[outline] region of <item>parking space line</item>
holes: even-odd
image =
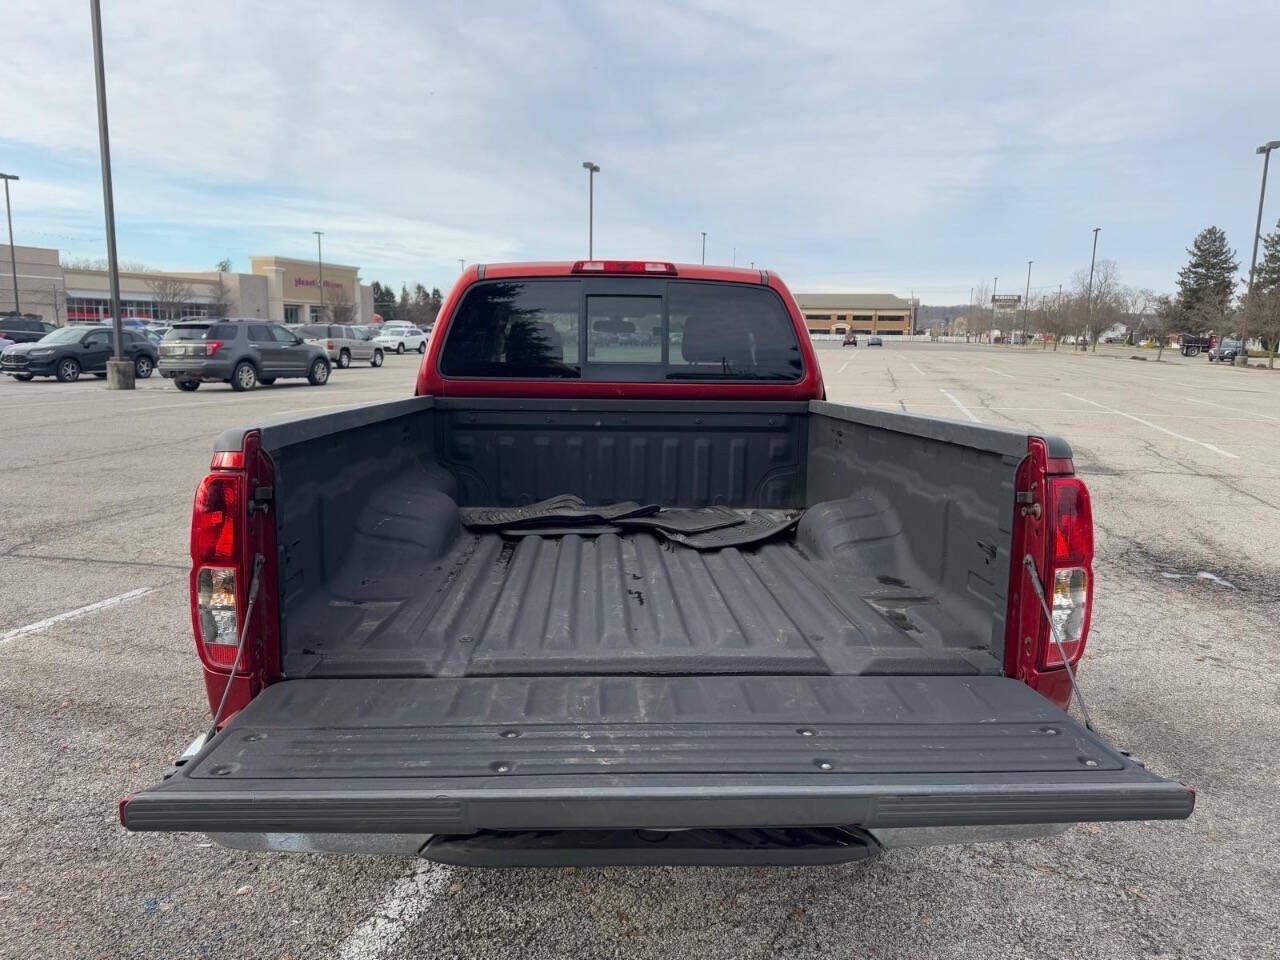
[[[41,631],[58,623],[78,618],[88,614],[133,600],[154,592],[158,587],[140,588],[47,618],[0,634],[0,644],[24,635]]]
[[[1013,375],[1008,374],[990,367],[982,367],[982,369],[986,370],[991,373],[1004,377],[1008,379],[1016,379]]]
[[[850,360],[846,360],[840,367],[837,371],[837,374],[843,373],[845,369],[849,366],[851,362],[852,357]]]
[[[355,929],[338,948],[337,954],[340,960],[369,960],[396,955],[392,948],[431,906],[444,887],[451,873],[445,866],[428,861],[416,864],[411,873],[397,881],[372,914]]]
[[[1175,432],[1150,421],[1068,392],[1063,392],[1064,396],[1092,405],[1115,415],[1121,416],[1178,439],[1195,444],[1222,456],[1233,459],[1239,458],[1237,454],[1232,453],[1216,446]]]
[[[943,394],[973,422],[978,423],[982,422],[973,412],[962,403],[951,393],[945,389],[939,388],[940,392]]]
[[[924,371],[920,369],[917,365],[910,361],[908,361],[909,366],[919,374],[922,376],[927,376]]]
[[[1183,400],[1194,403],[1214,406],[1226,410],[1239,413],[1253,413],[1256,417],[1267,421],[1280,422],[1280,418],[1272,417],[1256,411],[1248,411],[1238,408],[1215,402],[1188,397],[1184,397]]]

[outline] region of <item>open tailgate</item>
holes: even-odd
[[[1148,772],[1020,682],[1000,677],[662,676],[293,680],[268,687],[196,756],[161,783],[122,802],[120,819],[128,829],[149,831],[462,834],[478,831],[844,826],[875,828],[1186,818],[1194,806],[1192,790]]]

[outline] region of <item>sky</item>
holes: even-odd
[[[1254,147],[1280,136],[1280,3],[1269,2],[756,2],[749,0],[623,3],[221,2],[212,16],[186,1],[104,0],[104,39],[119,256],[160,270],[207,270],[225,256],[246,272],[250,255],[314,256],[314,230],[324,230],[324,260],[360,266],[363,280],[450,287],[465,261],[585,258],[587,251],[587,160],[595,161],[595,256],[698,262],[705,230],[707,262],[768,267],[798,292],[875,291],[918,296],[926,303],[965,303],[976,283],[1022,293],[1030,259],[1032,292],[1054,290],[1089,262],[1093,227],[1100,227],[1097,257],[1115,259],[1124,282],[1170,291],[1194,234],[1211,223],[1223,227],[1247,271],[1262,165]],[[22,177],[11,186],[16,243],[60,248],[68,258],[105,257],[90,23],[84,0],[6,0],[5,65],[0,81],[0,170]],[[1280,218],[1280,184],[1274,184],[1263,231]]]

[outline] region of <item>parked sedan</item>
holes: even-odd
[[[35,343],[20,343],[6,349],[0,357],[0,371],[20,381],[29,381],[37,376],[55,377],[62,382],[74,382],[84,372],[106,377],[106,362],[113,354],[112,330],[104,326],[69,326],[57,329]],[[136,378],[143,379],[150,377],[158,362],[158,351],[144,334],[133,330],[122,330],[122,349],[125,357],[134,362]]]
[[[407,349],[414,349],[421,353],[425,353],[427,336],[425,332],[416,327],[406,326],[381,330],[372,342],[384,349],[393,351],[399,354],[405,353]]]
[[[881,336],[870,336],[867,341],[867,347],[883,347],[883,342]]]
[[[845,335],[841,346],[852,346],[856,347],[858,343],[857,333],[850,332]]]

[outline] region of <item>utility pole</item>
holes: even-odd
[[[465,258],[457,258],[460,266],[460,273],[465,271],[465,262],[466,264]]]
[[[122,348],[123,341],[118,263],[116,244],[106,96],[100,7],[99,0],[90,0],[92,34],[94,47],[95,78],[106,235],[114,344],[113,355],[106,365],[107,389],[135,389],[135,373],[133,363],[124,359]]]
[[[995,298],[998,287],[998,276],[993,279],[991,309],[992,317],[987,339],[990,343],[991,330],[995,330],[996,314],[996,305]]]
[[[1086,326],[1089,335],[1093,336],[1092,323],[1092,286],[1096,256],[1096,251],[1098,235],[1101,228],[1093,228],[1093,245],[1087,295],[1087,322]],[[1097,337],[1094,335],[1092,347],[1096,353]]]
[[[706,239],[707,235],[706,231],[701,231],[702,245],[701,263],[705,266],[706,260]]]
[[[582,164],[583,168],[587,170],[589,175],[589,246],[588,259],[593,259],[593,241],[594,175],[599,172],[601,168],[596,164],[590,161],[584,161]]]
[[[0,172],[0,179],[4,180],[5,189],[6,211],[8,223],[8,229],[13,287],[14,309],[16,313],[21,313],[19,298],[18,282],[16,270],[16,258],[14,244],[9,191],[9,180],[18,181],[20,177]]]
[[[1258,147],[1255,152],[1264,156],[1264,160],[1255,232],[1253,240],[1251,261],[1248,284],[1248,294],[1252,293],[1253,289],[1258,247],[1260,237],[1270,152],[1280,146],[1280,140],[1275,140]],[[1240,352],[1244,364],[1247,365],[1247,343],[1242,334]]]
[[[1027,261],[1028,266],[1026,288],[1024,295],[1023,308],[1023,329],[1022,331],[1024,348],[1027,344],[1027,327],[1029,304],[1029,287],[1031,272],[1032,260]]]
[[[323,279],[323,268],[321,246],[322,231],[313,231],[317,238],[317,252],[318,280],[320,295],[320,301],[319,322],[325,323],[325,309]]]

